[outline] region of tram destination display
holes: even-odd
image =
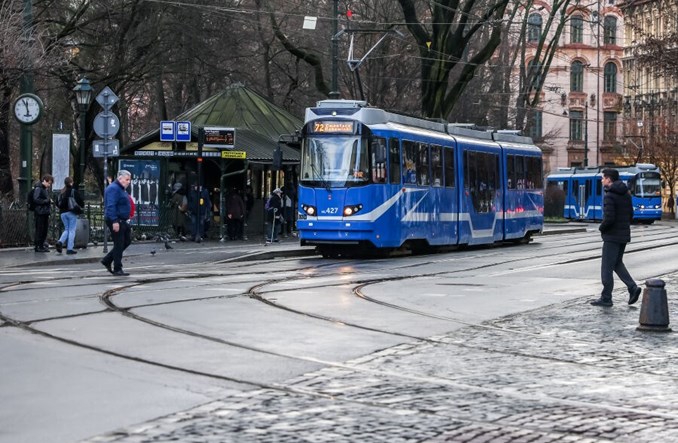
[[[346,134],[354,134],[354,122],[350,121],[329,121],[323,120],[313,122],[312,129],[312,133],[323,133]]]

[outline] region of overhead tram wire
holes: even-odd
[[[157,3],[179,7],[185,7],[209,10],[213,12],[226,12],[236,14],[244,14],[253,15],[259,13],[269,13],[269,11],[252,9],[225,7],[214,5],[201,4],[191,3],[173,0],[142,0],[146,2]],[[355,24],[364,24],[374,26],[406,26],[410,24],[418,24],[423,26],[444,25],[456,25],[460,24],[467,25],[475,25],[479,21],[474,21],[462,22],[458,21],[450,22],[423,22],[411,23],[403,21],[391,22],[382,22],[374,20],[347,19],[345,20]],[[277,16],[303,18],[309,15],[309,13],[294,13],[270,11]],[[319,20],[333,21],[333,17],[314,14]],[[457,11],[461,14],[480,19],[482,17],[461,11]],[[501,19],[501,21],[509,21],[506,19]],[[497,20],[491,20],[494,24]]]

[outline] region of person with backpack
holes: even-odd
[[[35,226],[34,248],[35,252],[49,252],[49,248],[45,246],[48,231],[49,221],[49,216],[51,212],[51,200],[49,195],[49,191],[53,183],[53,177],[46,173],[42,178],[41,182],[36,184],[28,198],[29,209],[33,206]]]
[[[173,227],[178,238],[182,241],[186,241],[187,230],[186,229],[186,222],[188,207],[188,201],[185,190],[181,182],[176,182],[173,186],[173,192],[170,200],[171,210],[171,218]]]
[[[68,255],[77,254],[77,251],[74,250],[75,237],[78,215],[82,213],[82,209],[84,206],[84,202],[78,191],[73,186],[74,182],[71,177],[64,178],[64,186],[59,195],[57,201],[57,206],[60,212],[60,216],[64,226],[64,230],[56,244],[56,249],[57,253],[62,253],[63,247],[66,246]]]

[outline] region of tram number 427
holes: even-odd
[[[323,210],[320,212],[323,214],[336,214],[339,212],[339,208],[337,207],[330,207]]]

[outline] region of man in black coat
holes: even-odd
[[[627,287],[630,294],[628,304],[633,304],[638,300],[641,290],[629,273],[623,262],[623,257],[626,245],[631,240],[630,233],[630,226],[633,216],[633,209],[631,196],[625,183],[619,179],[619,172],[614,169],[603,169],[602,184],[604,188],[603,211],[603,219],[599,228],[603,241],[601,265],[601,277],[603,288],[600,298],[590,303],[596,306],[612,306],[612,292],[614,285],[613,271]]]
[[[53,181],[53,177],[47,174],[42,177],[41,182],[36,184],[33,191],[35,229],[34,248],[35,252],[49,252],[49,250],[45,245],[48,232],[49,222],[49,218],[51,211],[51,200],[49,195]]]

